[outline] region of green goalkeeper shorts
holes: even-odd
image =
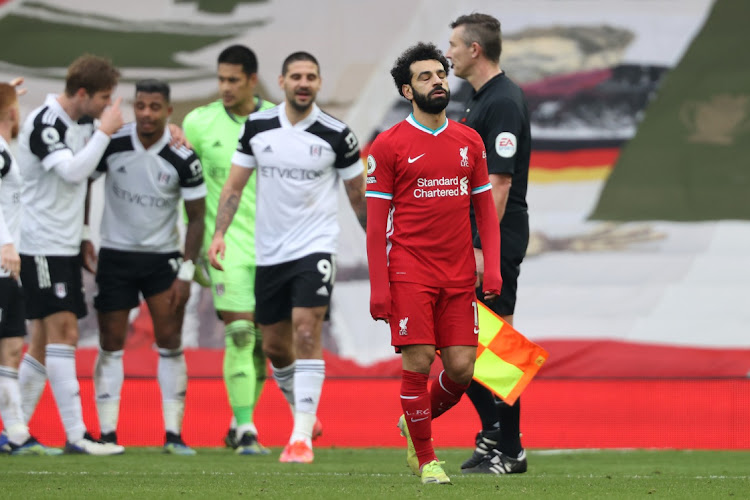
[[[234,262],[230,257],[221,262],[225,271],[218,271],[209,265],[209,270],[214,306],[217,311],[242,312],[255,312],[255,296],[254,292],[255,276],[255,266],[246,258]]]

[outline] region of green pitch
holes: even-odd
[[[64,456],[58,457],[0,457],[0,498],[214,498],[239,498],[356,499],[382,498],[395,499],[420,497],[441,498],[592,498],[691,498],[750,497],[750,452],[697,451],[602,451],[560,452],[529,451],[529,473],[513,476],[465,476],[458,472],[461,461],[468,456],[469,450],[437,450],[453,482],[451,486],[422,486],[417,478],[410,474],[404,459],[404,449],[317,449],[315,464],[278,464],[279,449],[264,457],[235,456],[229,449],[199,449],[196,457],[169,456],[154,448],[128,448],[125,455],[117,457]]]

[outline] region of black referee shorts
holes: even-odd
[[[501,273],[503,284],[500,296],[494,302],[484,302],[481,285],[476,290],[476,297],[499,316],[513,315],[515,310],[518,278],[520,274],[520,267],[526,254],[529,241],[529,225],[527,212],[516,212],[514,213],[506,213],[500,225],[501,239]]]

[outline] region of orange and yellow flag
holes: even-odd
[[[546,350],[529,340],[480,302],[477,302],[478,312],[479,333],[477,358],[473,378],[512,406],[550,355]]]

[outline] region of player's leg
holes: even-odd
[[[170,300],[171,296],[170,288],[177,277],[175,269],[169,261],[178,258],[180,254],[145,254],[144,272],[140,280],[140,288],[151,314],[159,357],[157,375],[162,397],[162,405],[165,429],[165,452],[180,455],[194,455],[195,451],[185,445],[181,435],[188,381],[187,376],[187,368],[181,344],[181,334],[184,315],[184,305],[175,309]]]
[[[436,344],[441,353],[444,369],[434,381],[430,391],[431,397],[432,417],[436,418],[457,404],[472,380],[478,340],[478,318],[474,287],[465,288],[444,288],[440,290],[435,310],[434,322],[436,333]]]
[[[94,306],[97,310],[100,349],[94,367],[94,380],[95,396],[102,441],[113,443],[117,442],[116,434],[120,407],[121,392],[124,381],[123,351],[127,334],[130,310],[138,305],[139,301],[137,284],[138,262],[128,253],[102,248],[99,255],[96,280],[98,292],[94,299]]]
[[[271,362],[272,375],[294,414],[294,380],[295,358],[291,318],[292,310],[291,295],[292,263],[284,263],[279,265],[265,266],[257,266],[256,271],[255,287],[256,305],[256,321],[261,331],[262,345],[262,350]]]
[[[124,448],[114,445],[104,445],[94,440],[86,430],[82,415],[79,384],[77,379],[75,353],[78,336],[78,318],[84,317],[87,312],[82,290],[81,267],[80,257],[56,257],[34,256],[27,267],[22,263],[21,277],[24,287],[28,320],[40,319],[47,341],[45,356],[48,378],[67,435],[66,451],[72,453],[107,455],[123,453]]]
[[[29,320],[29,340],[27,351],[23,356],[19,370],[19,382],[21,393],[21,401],[24,420],[27,425],[32,417],[46,385],[47,381],[47,374],[44,354],[47,342],[41,320]]]
[[[258,441],[258,432],[253,421],[253,414],[259,393],[257,366],[254,360],[254,352],[262,349],[254,315],[255,303],[254,287],[255,275],[255,268],[247,263],[225,259],[224,264],[225,271],[221,272],[212,268],[210,272],[213,285],[214,306],[225,325],[225,348],[223,366],[224,380],[233,414],[233,418],[225,442],[238,450],[237,454],[265,454],[269,452]],[[262,368],[265,377],[265,364]]]
[[[317,410],[320,400],[325,373],[321,339],[322,325],[329,307],[336,272],[334,255],[326,253],[314,253],[291,263],[291,285],[292,325],[296,358],[294,372],[294,428],[289,440],[290,455],[294,457],[289,460],[308,463],[313,460],[312,443],[313,432],[317,421]]]
[[[296,359],[294,373],[294,427],[289,442],[293,445],[298,442],[303,442],[311,452],[314,428],[317,420],[317,410],[320,400],[325,374],[325,366],[322,354],[321,335],[323,322],[328,306],[316,307],[294,307],[292,313],[292,326],[295,344]],[[312,461],[312,452],[309,457]]]
[[[423,479],[427,482],[450,482],[439,466],[432,443],[431,408],[430,394],[428,390],[428,375],[435,356],[434,310],[437,299],[437,289],[416,284],[391,282],[392,312],[389,323],[391,331],[391,344],[402,353],[402,370],[400,400],[403,414],[397,422],[402,434],[407,440],[407,464],[414,474],[421,477],[423,470],[427,466],[427,474]]]
[[[10,336],[7,331],[8,327],[6,320],[9,310],[3,307],[0,319],[0,412],[5,430],[11,443],[22,445],[30,436],[28,428],[23,418],[20,391],[18,381],[18,372],[23,346],[23,335],[17,335]]]
[[[0,282],[0,412],[8,439],[7,451],[14,455],[49,455],[63,453],[60,449],[47,448],[40,444],[30,433],[23,415],[20,388],[18,379],[20,362],[23,349],[25,330],[25,313],[23,293],[17,281],[9,277],[1,277]]]

